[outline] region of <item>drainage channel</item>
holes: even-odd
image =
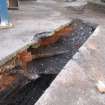
[[[59,50],[60,52],[65,51],[63,52],[64,53],[54,54],[48,57],[43,57],[39,59],[36,59],[29,63],[28,66],[28,74],[30,74],[30,76],[36,75],[40,76],[35,80],[30,80],[26,78],[25,77],[21,79],[16,83],[17,85],[7,90],[1,94],[0,95],[0,105],[34,105],[35,103],[49,86],[51,83],[59,73],[61,70],[65,65],[72,57],[78,50],[80,47],[88,38],[94,31],[96,27],[96,25],[88,23],[84,23],[84,22],[80,20],[79,21],[75,20],[71,25],[73,27],[75,27],[75,29],[72,33],[68,33],[67,37],[64,37],[62,38],[57,42],[49,46],[45,47],[41,47],[36,49],[32,48],[27,49],[30,50],[33,52],[37,52],[37,51],[41,52],[42,51],[46,51],[50,53],[51,52],[55,52]],[[16,73],[17,77],[18,75],[20,76],[19,78],[21,78],[21,77],[19,74],[17,75]]]

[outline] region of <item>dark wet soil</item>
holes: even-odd
[[[57,43],[50,46],[48,47],[55,47],[56,50],[60,49],[59,48],[64,50],[68,50],[69,51],[64,54],[63,54],[51,57],[41,59],[33,60],[29,65],[29,69],[32,74],[36,73],[40,75],[40,76],[41,77],[34,81],[31,81],[26,85],[24,87],[15,89],[15,91],[10,94],[1,101],[0,100],[0,105],[34,105],[34,104],[49,86],[50,84],[56,76],[61,70],[67,62],[69,60],[70,60],[75,53],[78,52],[79,47],[82,45],[93,32],[95,30],[96,26],[92,25],[92,24],[80,22],[78,25],[76,23],[72,24],[75,26],[75,31],[72,33],[70,33],[69,37],[62,38],[62,39],[57,42]],[[44,49],[46,48],[41,48]],[[48,49],[47,47],[46,49]]]

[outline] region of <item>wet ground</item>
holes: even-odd
[[[46,48],[47,50],[50,47],[55,47],[57,51],[57,49],[62,48],[63,50],[67,50],[69,51],[63,54],[51,57],[40,59],[35,60],[30,63],[29,66],[30,73],[35,74],[37,73],[40,77],[37,80],[31,81],[26,85],[22,87],[23,88],[19,88],[19,86],[7,95],[6,93],[1,96],[2,97],[0,101],[0,105],[34,105],[34,104],[44,92],[46,89],[50,84],[56,76],[61,70],[67,62],[67,61],[71,59],[73,55],[77,52],[79,48],[87,39],[93,32],[95,30],[96,26],[89,23],[85,23],[81,21],[77,21],[72,24],[75,28],[74,32],[70,33],[70,35],[68,35],[68,37],[63,38],[56,43]]]

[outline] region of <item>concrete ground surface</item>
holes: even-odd
[[[105,105],[105,96],[104,92],[103,94],[98,91],[96,87],[97,82],[100,81],[105,81],[105,69],[104,71],[105,65],[105,46],[104,48],[105,42],[105,15],[103,12],[90,6],[87,6],[84,10],[80,11],[71,10],[70,8],[64,8],[64,12],[68,18],[72,19],[73,18],[79,18],[86,21],[97,24],[97,27],[95,31],[84,44],[68,63],[67,63],[63,69],[60,73],[52,83],[49,88],[48,88],[37,102],[35,105]]]

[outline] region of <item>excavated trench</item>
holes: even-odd
[[[96,25],[88,23],[84,23],[84,22],[79,20],[72,23],[71,26],[75,27],[75,29],[72,33],[68,33],[67,37],[64,37],[62,38],[57,42],[53,44],[46,47],[41,47],[36,49],[32,48],[27,49],[30,50],[33,52],[39,52],[43,51],[48,53],[52,53],[51,56],[48,56],[33,60],[33,61],[28,64],[28,74],[32,76],[37,74],[39,77],[35,80],[30,80],[25,77],[22,76],[22,74],[15,73],[10,75],[15,75],[20,78],[11,86],[11,87],[4,91],[0,93],[0,105],[34,105],[35,103],[49,86],[54,79],[57,75],[62,69],[65,65],[72,57],[78,50],[80,47],[88,38],[94,31],[96,27]],[[55,52],[58,51],[59,51],[58,55],[51,52]],[[62,52],[63,50],[63,54]]]

